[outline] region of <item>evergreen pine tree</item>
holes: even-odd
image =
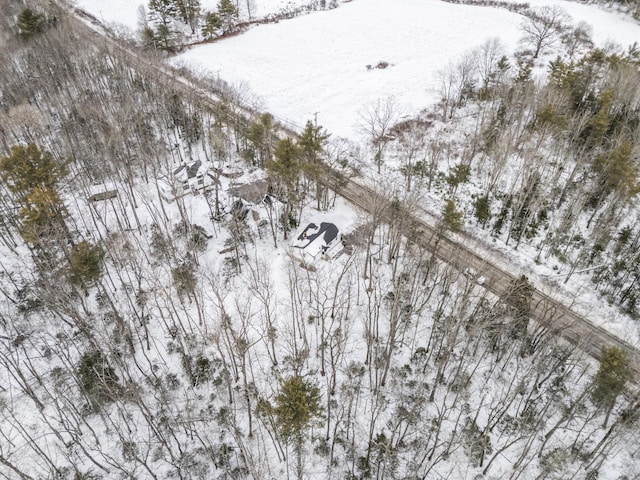
[[[82,241],[73,246],[70,256],[69,277],[72,284],[81,285],[85,288],[90,283],[99,279],[102,273],[102,260],[104,256],[103,250],[97,245],[92,245],[88,242]]]
[[[177,8],[174,0],[149,0],[149,10],[151,19],[167,27],[168,27],[171,21],[178,13],[178,8]]]
[[[253,151],[250,152],[253,162],[257,161],[258,166],[263,166],[265,161],[270,158],[274,134],[274,127],[272,114],[265,113],[260,116],[259,120],[251,123],[245,135],[247,139],[253,146]]]
[[[470,166],[462,163],[455,165],[451,170],[451,172],[446,178],[447,183],[451,186],[452,193],[456,191],[459,185],[468,181],[471,173]]]
[[[624,198],[631,198],[640,192],[640,186],[638,182],[639,170],[634,160],[632,147],[630,141],[623,141],[607,155],[599,156],[594,163],[593,168],[595,172],[599,174],[599,190],[597,194],[598,198],[602,199],[611,192],[615,191]]]
[[[464,224],[463,217],[463,213],[457,209],[453,200],[447,200],[442,213],[443,217],[443,227],[447,230],[453,232],[457,232],[461,230]]]
[[[19,212],[20,225],[19,230],[21,235],[26,242],[38,247],[42,250],[48,251],[47,241],[66,243],[71,238],[65,222],[67,211],[56,189],[45,187],[37,187],[25,197]]]
[[[301,150],[302,157],[304,162],[316,164],[319,163],[327,141],[330,136],[320,125],[314,125],[311,121],[307,121],[304,131],[298,137],[297,143]]]
[[[34,12],[34,11],[29,8],[25,8],[18,16],[17,25],[21,37],[28,40],[37,34],[44,32],[46,28],[46,19],[44,14]]]
[[[51,246],[57,244],[66,248],[66,243],[71,239],[65,221],[67,214],[65,207],[56,188],[58,183],[67,172],[66,164],[57,162],[50,153],[39,149],[34,143],[27,146],[12,146],[10,155],[0,158],[0,176],[7,186],[9,192],[13,194],[15,203],[18,210],[19,231],[25,241],[38,248],[39,252],[51,258],[55,257]]]
[[[208,12],[205,17],[205,22],[202,28],[201,32],[204,37],[208,39],[218,36],[221,30],[222,26],[222,22],[219,15],[214,12]]]
[[[174,46],[175,40],[172,32],[168,25],[161,24],[157,26],[155,33],[155,44],[156,48],[161,48],[162,50],[171,51]]]
[[[491,218],[490,205],[490,200],[487,194],[479,197],[474,200],[474,214],[479,223],[484,227]]]
[[[232,31],[238,22],[239,16],[238,9],[233,4],[230,0],[219,0],[217,8],[218,14],[220,18],[222,26],[222,36]]]
[[[147,27],[143,28],[141,35],[143,44],[145,48],[159,48],[159,44],[156,35],[156,33],[153,28],[147,26]]]
[[[623,350],[618,347],[613,346],[603,348],[599,369],[595,376],[592,393],[592,397],[595,403],[606,411],[605,426],[607,422],[609,415],[615,404],[616,399],[623,391],[627,381],[630,377],[631,373],[628,356]]]
[[[66,164],[57,162],[49,152],[42,150],[36,145],[32,143],[27,146],[18,145],[11,148],[11,154],[0,158],[0,176],[7,185],[10,192],[16,195],[19,200],[27,196],[36,188],[54,188],[61,179],[67,172]]]
[[[200,17],[200,11],[201,7],[200,0],[175,0],[175,4],[177,9],[177,12],[180,18],[183,22],[191,27],[192,34],[195,33],[195,28],[197,24]]]
[[[280,387],[280,391],[275,399],[275,404],[274,413],[277,419],[279,429],[282,436],[285,440],[289,440],[303,433],[312,423],[315,418],[321,413],[320,394],[318,387],[305,380],[299,376],[292,376],[282,382]]]
[[[319,388],[295,374],[283,381],[280,386],[280,391],[275,400],[275,406],[273,410],[280,434],[285,441],[293,444],[295,450],[297,463],[297,475],[299,479],[303,478],[303,464],[302,460],[304,440],[307,430],[321,413],[321,400]]]
[[[300,149],[292,139],[288,138],[282,138],[276,145],[274,152],[274,160],[267,162],[266,166],[269,172],[283,183],[286,190],[286,195],[287,199],[285,211],[283,218],[284,237],[286,241],[292,219],[291,216],[295,199],[295,195],[301,168],[300,157]]]
[[[304,132],[298,136],[298,145],[300,149],[303,166],[302,166],[308,177],[315,181],[316,187],[316,193],[317,207],[320,211],[321,206],[322,190],[322,186],[320,179],[322,172],[321,164],[325,146],[330,135],[320,126],[314,125],[311,121],[307,121]]]

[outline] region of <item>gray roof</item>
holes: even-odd
[[[183,170],[186,170],[186,178],[188,179],[195,178],[202,164],[201,160],[198,160],[188,165],[183,165],[178,168],[174,171],[174,175],[176,176],[182,173]]]
[[[313,241],[321,235],[324,235],[323,240],[325,245],[330,244],[337,236],[339,231],[337,227],[333,223],[322,222],[319,229],[315,231],[318,228],[316,224],[312,223],[309,224],[298,237],[298,240],[308,240],[308,243],[312,243]],[[306,234],[310,230],[315,232],[312,234]]]

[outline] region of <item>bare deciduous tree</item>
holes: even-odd
[[[500,63],[505,57],[505,48],[498,37],[491,37],[474,50],[475,66],[480,82],[480,88],[484,89],[488,89],[492,83],[496,83],[500,81],[500,74],[502,73],[500,69]]]
[[[388,144],[392,139],[390,130],[401,115],[401,109],[398,103],[394,97],[389,96],[383,99],[379,99],[366,105],[359,113],[359,120],[358,125],[359,129],[367,138],[374,149],[374,158],[377,168],[379,174],[381,171],[381,167],[385,150]]]
[[[457,62],[450,61],[446,67],[437,71],[436,76],[439,84],[440,104],[442,111],[444,121],[450,120],[458,108],[464,105],[466,99],[472,95],[475,88],[476,64],[476,55],[472,52],[468,52]]]
[[[569,17],[563,9],[557,6],[550,7],[545,6],[528,14],[520,27],[523,35],[521,41],[525,45],[532,48],[533,52],[533,58],[537,59],[539,55],[543,53],[561,39],[564,30]]]

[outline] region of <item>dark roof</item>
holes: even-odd
[[[308,240],[308,244],[312,242],[321,235],[324,235],[324,244],[327,245],[333,241],[337,236],[339,231],[337,227],[333,223],[322,222],[317,232],[310,234],[306,234],[310,230],[314,231],[318,228],[316,224],[312,223],[309,224],[298,237],[298,240]]]
[[[96,202],[97,201],[101,201],[114,198],[118,196],[118,191],[116,190],[107,190],[107,191],[96,193],[90,196],[89,200]]]
[[[174,175],[178,175],[186,168],[187,179],[194,178],[197,174],[202,164],[201,160],[198,160],[188,165],[183,165],[178,168],[174,171]]]

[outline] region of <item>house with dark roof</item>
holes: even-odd
[[[173,175],[178,193],[182,192],[186,194],[189,190],[194,191],[205,189],[207,187],[212,185],[216,180],[214,175],[207,167],[203,166],[202,161],[198,160],[188,164],[185,163],[173,171]]]
[[[210,163],[197,160],[188,163],[184,162],[178,167],[174,169],[167,175],[161,176],[158,180],[158,187],[161,195],[166,201],[171,202],[190,193],[195,193],[201,191],[207,190],[219,183],[216,172],[212,168]]]
[[[305,262],[309,263],[314,262],[322,258],[334,258],[343,248],[341,233],[335,224],[327,222],[321,222],[319,225],[315,223],[310,223],[291,241],[292,251],[293,254]]]

